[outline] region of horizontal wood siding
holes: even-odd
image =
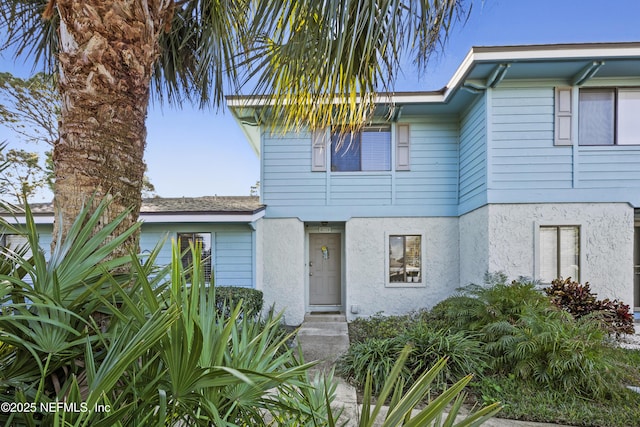
[[[248,225],[230,224],[217,224],[176,223],[172,224],[143,224],[140,240],[140,247],[142,252],[149,252],[163,239],[168,236],[157,258],[157,264],[164,265],[171,263],[171,242],[176,240],[178,233],[210,233],[214,252],[212,255],[215,281],[215,285],[226,286],[234,286],[253,287],[255,282],[253,241],[254,233]]]
[[[333,173],[331,176],[331,183],[330,204],[338,206],[379,206],[391,204],[391,174],[379,173],[369,174],[365,172],[355,172],[351,173]]]
[[[459,205],[465,205],[465,210],[471,210],[477,208],[486,200],[487,178],[486,164],[487,159],[486,142],[486,108],[484,96],[478,98],[462,116],[460,123],[460,165],[459,188]]]
[[[143,229],[140,235],[139,245],[142,253],[149,253],[168,236],[171,236],[174,240],[176,236],[175,233],[168,235],[166,232],[156,229],[152,231],[147,231],[143,225]],[[171,261],[171,239],[167,238],[164,242],[156,260],[157,265],[168,265]]]
[[[583,188],[603,189],[612,188],[630,187],[637,191],[640,186],[640,146],[622,146],[600,147],[592,147],[580,146],[578,152],[579,176],[578,187]]]
[[[459,123],[457,116],[429,116],[410,121],[410,171],[399,171],[395,173],[395,204],[401,206],[426,207],[442,206],[456,208],[457,204],[458,178],[458,157]]]
[[[311,134],[306,132],[302,133],[263,133],[262,164],[262,202],[268,206],[276,207],[287,206],[314,206],[326,204],[326,172],[311,172]]]
[[[524,87],[514,87],[498,88],[491,91],[492,101],[491,123],[492,129],[491,140],[490,165],[489,188],[493,190],[537,190],[571,188],[573,184],[572,148],[554,146],[554,87]]]
[[[221,231],[215,233],[215,258],[214,262],[215,270],[215,284],[221,286],[234,286],[253,287],[253,255],[252,242],[253,236],[250,231]]]

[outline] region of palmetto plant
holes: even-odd
[[[304,364],[287,345],[279,327],[280,317],[270,313],[263,322],[241,314],[243,306],[234,307],[229,316],[218,314],[215,305],[215,287],[205,287],[198,247],[193,247],[195,264],[188,273],[183,270],[178,246],[174,244],[172,264],[162,268],[154,265],[161,245],[144,258],[133,255],[115,259],[108,257],[113,245],[120,245],[135,228],[112,240],[104,239],[118,223],[110,223],[94,236],[90,231],[102,217],[107,202],[102,202],[93,214],[86,208],[47,260],[39,246],[35,223],[27,205],[25,228],[2,222],[2,233],[20,233],[27,237],[33,256],[32,261],[12,252],[6,264],[16,266],[0,274],[0,299],[4,312],[0,319],[0,401],[31,403],[65,402],[87,411],[0,413],[0,421],[6,425],[184,425],[258,425],[266,413],[285,417],[293,425],[305,424],[309,418],[327,419],[323,409],[304,401],[312,396],[307,371],[312,364]],[[125,274],[112,273],[126,262],[129,266]],[[293,394],[298,393],[295,401],[279,398]]]
[[[441,359],[427,371],[422,374],[411,386],[408,391],[404,392],[405,382],[401,374],[407,358],[412,349],[408,346],[402,351],[385,381],[377,398],[375,405],[371,405],[372,397],[372,385],[371,376],[368,377],[365,386],[359,427],[370,427],[376,425],[387,427],[403,426],[408,427],[436,426],[441,427],[452,427],[479,426],[500,411],[501,407],[499,402],[494,403],[464,417],[460,415],[460,410],[465,399],[464,388],[472,378],[470,374],[454,384],[421,408],[417,409],[418,404],[423,403],[429,395],[432,384],[438,377],[447,364],[446,358]],[[388,409],[385,416],[381,415],[383,406],[389,398]]]

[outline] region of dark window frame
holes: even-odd
[[[203,243],[201,258],[201,262],[204,269],[205,283],[210,284],[212,283],[213,275],[213,232],[177,232],[176,235],[181,254],[181,260],[183,268],[187,268],[187,267],[191,261],[191,253],[189,249],[189,242],[193,242],[197,245],[198,240],[195,236],[202,235],[208,235],[209,239],[209,246],[207,249]]]
[[[388,172],[392,171],[392,152],[393,146],[391,125],[381,124],[383,125],[374,125],[366,126],[357,132],[343,131],[343,127],[339,126],[334,126],[331,131],[330,140],[331,145],[330,168],[332,172],[342,173],[347,172]],[[388,164],[386,169],[362,169],[362,134],[369,132],[378,132],[388,134],[387,143],[387,158]],[[359,156],[357,169],[339,169],[335,163],[335,159],[340,156],[356,149]]]

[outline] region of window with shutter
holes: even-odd
[[[578,137],[580,145],[604,146],[609,145],[640,145],[640,122],[637,118],[640,114],[640,88],[587,88],[580,90],[579,99],[579,128]]]
[[[341,133],[339,128],[334,129],[331,138],[331,170],[336,172],[359,171],[391,171],[391,131],[390,126],[369,126],[358,132]]]

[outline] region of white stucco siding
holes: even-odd
[[[488,207],[484,206],[461,216],[459,220],[459,236],[460,266],[459,270],[460,282],[462,286],[472,283],[481,284],[485,273],[489,264],[489,251],[490,243],[488,237],[489,233],[488,224]]]
[[[525,276],[537,278],[537,234],[540,226],[549,225],[578,225],[581,231],[580,258],[581,265],[580,282],[590,282],[592,291],[596,292],[599,298],[617,298],[628,304],[633,304],[633,252],[634,210],[628,204],[620,203],[595,204],[590,203],[574,203],[570,204],[509,204],[488,206],[488,234],[490,246],[487,270],[492,272],[503,271],[511,278]]]
[[[302,323],[305,314],[304,267],[304,227],[302,222],[297,219],[262,219],[259,230],[261,235],[258,241],[258,246],[262,252],[262,284],[261,289],[264,294],[264,306],[266,310],[274,304],[276,312],[284,310],[285,322],[290,325],[297,325]]]
[[[387,315],[404,313],[422,308],[428,308],[453,293],[459,282],[458,269],[459,259],[458,236],[458,218],[354,218],[346,223],[345,233],[346,269],[346,310],[349,321],[358,316],[370,316],[378,312],[382,312]],[[389,234],[407,235],[424,233],[423,268],[424,286],[414,287],[392,287],[388,285],[385,258],[389,253],[389,244],[387,240]],[[351,305],[357,305],[360,311],[357,315],[351,313]]]

